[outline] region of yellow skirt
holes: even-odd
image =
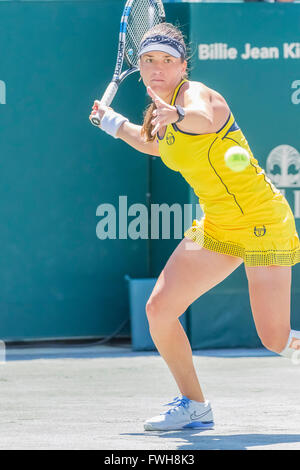
[[[298,234],[296,229],[294,217],[289,205],[286,202],[286,210],[284,216],[277,220],[271,219],[267,224],[265,218],[249,220],[247,225],[243,219],[243,224],[239,225],[223,225],[217,224],[206,215],[200,220],[195,219],[191,227],[185,231],[184,236],[189,239],[209,250],[242,258],[244,261],[245,266],[269,266],[273,265],[282,266],[292,266],[300,262],[300,243]]]

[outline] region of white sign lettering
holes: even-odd
[[[294,82],[293,80],[291,87],[292,89],[296,89],[296,91],[292,93],[291,100],[293,104],[300,104],[300,80],[295,80]]]
[[[300,59],[300,42],[284,43],[280,47],[274,46],[267,46],[259,47],[248,42],[243,45],[243,50],[239,51],[236,47],[231,47],[226,43],[198,44],[198,56],[199,60],[233,60],[237,59],[248,60],[256,60],[281,59],[279,58],[288,59]]]

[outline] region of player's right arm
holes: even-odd
[[[144,137],[143,137],[141,132],[142,126],[137,125],[125,120],[116,131],[116,137],[121,139],[134,148],[140,152],[144,153],[149,155],[160,156],[159,151],[159,147],[158,143],[156,139],[150,142],[145,141]],[[93,108],[92,114],[90,116],[90,121],[93,115],[93,111],[98,111],[101,121],[108,108],[105,106],[101,106],[100,102],[95,101]],[[99,127],[101,130],[101,122],[100,123]]]
[[[150,142],[146,142],[141,133],[142,126],[136,125],[126,120],[121,126],[118,131],[117,136],[118,137],[137,150],[143,153],[156,156],[160,156],[159,150],[159,146],[156,139]]]

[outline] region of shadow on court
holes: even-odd
[[[202,432],[198,430],[190,431],[182,431],[157,432],[151,432],[151,436],[157,436],[158,439],[180,439],[185,442],[178,444],[176,450],[247,450],[261,447],[262,448],[279,444],[299,443],[299,449],[300,447],[300,434],[250,434],[214,435],[213,436],[203,435],[204,431]],[[129,434],[125,433],[122,435],[131,436],[143,436],[147,437],[150,433],[146,432],[144,433],[135,433]]]
[[[109,358],[118,358],[145,357],[143,358],[159,357],[158,351],[132,351],[130,342],[120,347],[116,347],[101,345],[77,345],[71,346],[68,344],[64,345],[41,345],[33,347],[32,345],[6,345],[6,361],[27,361],[45,359],[78,359]],[[247,349],[241,348],[234,349],[194,350],[192,355],[199,356],[221,358],[265,357],[278,356],[264,348]]]

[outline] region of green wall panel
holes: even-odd
[[[288,162],[288,174],[300,174],[300,155],[299,124],[300,100],[296,103],[296,91],[291,85],[300,78],[300,49],[297,57],[284,58],[284,43],[288,44],[299,43],[300,5],[260,4],[250,4],[191,4],[191,38],[196,52],[194,56],[192,78],[201,81],[210,87],[217,90],[225,97],[255,156],[270,178],[274,181],[275,174],[268,173],[267,164],[271,151],[282,145],[294,147],[296,155],[295,162]],[[251,312],[246,274],[243,264],[227,279],[197,300],[190,309],[191,340],[193,348],[226,347],[255,347],[261,344],[256,332]],[[300,264],[293,268],[292,301],[292,327],[300,329]],[[300,212],[296,202],[300,192],[300,176],[297,182],[277,185],[285,195],[294,213],[298,232],[300,234]],[[247,43],[253,48],[265,48],[276,47],[278,51],[278,58],[246,58],[245,47]],[[286,162],[286,154],[283,149],[279,152],[280,160],[275,169],[283,175]],[[225,58],[224,48],[233,48],[237,50],[235,59]],[[272,50],[260,49],[260,54],[272,56]],[[193,202],[197,199],[192,192],[191,198]],[[255,49],[252,54],[259,55]],[[220,51],[217,56],[216,48]],[[204,53],[210,51],[210,55]]]
[[[0,337],[6,339],[101,335],[109,334],[128,316],[127,289],[123,274],[146,275],[145,240],[99,240],[96,235],[96,208],[103,203],[110,203],[118,207],[119,195],[127,195],[129,205],[135,202],[144,202],[147,185],[147,158],[120,141],[111,138],[92,126],[88,119],[93,100],[101,94],[112,75],[115,59],[121,7],[121,2],[102,1],[98,2],[0,2],[0,79],[6,83],[6,104],[0,106],[0,145],[1,163],[0,180],[1,246],[0,269]],[[144,88],[137,84],[137,76],[131,76],[124,84],[114,103],[115,109],[126,114],[133,121],[141,119],[144,101]],[[105,36],[105,41],[100,41],[100,30]]]

